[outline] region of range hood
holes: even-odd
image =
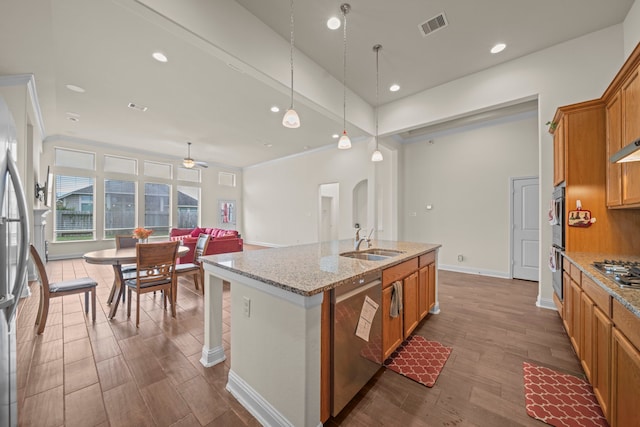
[[[610,163],[622,163],[627,162],[640,161],[640,138],[627,145],[617,152],[610,157]]]

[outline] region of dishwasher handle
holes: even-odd
[[[381,285],[381,280],[375,280],[370,282],[356,288],[344,294],[337,296],[335,300],[336,304],[341,302],[363,292],[364,292],[374,287]]]

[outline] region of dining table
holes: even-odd
[[[127,265],[135,265],[137,261],[136,247],[130,247],[128,248],[115,248],[99,250],[86,253],[82,256],[87,263],[105,265],[112,265],[115,279],[110,293],[108,301],[110,305],[109,319],[114,318],[118,308],[119,302],[124,294],[124,282],[122,266]],[[177,257],[182,257],[190,251],[190,247],[179,245],[177,252]]]

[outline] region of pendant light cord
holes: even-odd
[[[293,63],[294,47],[294,0],[291,0],[290,5],[290,10],[291,14],[290,19],[290,59],[291,81],[291,104],[290,109],[293,109],[293,105],[294,89],[293,85],[294,83],[294,67]]]
[[[375,131],[376,151],[378,151],[378,121],[379,99],[379,51],[382,46],[377,44],[374,48],[376,52],[376,98]]]
[[[343,27],[343,43],[344,47],[343,64],[343,130],[346,134],[346,83],[347,61],[347,19],[346,15],[349,10],[346,5],[342,5],[343,19],[344,22]]]

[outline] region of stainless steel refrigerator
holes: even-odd
[[[0,426],[14,426],[18,425],[17,410],[16,365],[16,314],[20,296],[27,281],[27,272],[29,232],[26,197],[14,158],[17,148],[17,144],[12,117],[2,98],[0,96]]]

